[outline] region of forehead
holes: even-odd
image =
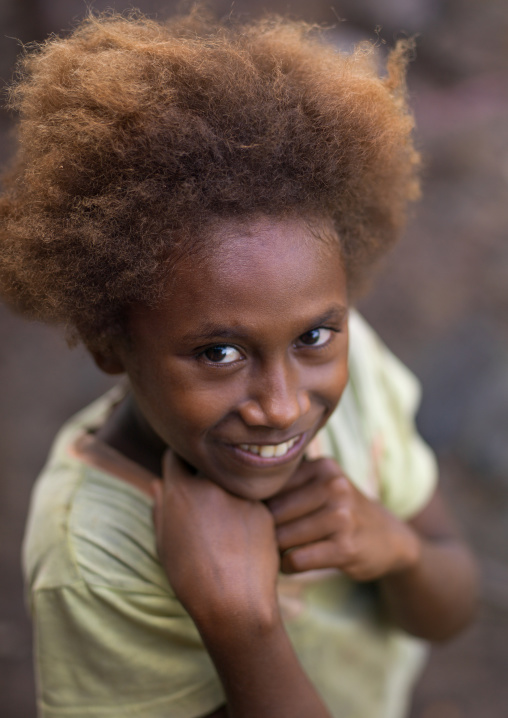
[[[338,240],[326,226],[319,227],[297,219],[277,220],[262,219],[248,224],[228,224],[215,231],[210,242],[211,251],[185,257],[175,266],[163,301],[154,309],[137,308],[133,313],[134,328],[144,334],[165,327],[165,331],[183,331],[185,325],[215,323],[232,327],[254,325],[264,321],[296,321],[321,310],[325,303],[347,305],[347,289]]]

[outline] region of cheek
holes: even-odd
[[[224,400],[224,396],[216,395],[209,392],[198,391],[200,392],[187,392],[179,393],[174,406],[173,415],[177,417],[182,431],[193,433],[202,433],[216,425],[228,412],[228,406]]]
[[[349,364],[348,360],[349,356],[349,338],[347,330],[341,348],[340,355],[336,364],[335,370],[334,391],[336,399],[336,404],[339,401],[347,385],[349,377]]]
[[[329,399],[332,411],[333,411],[339,402],[348,382],[348,367],[346,362],[344,364],[336,368],[330,385],[329,394]]]
[[[348,366],[347,351],[342,351],[341,356],[327,367],[322,367],[321,372],[320,383],[323,394],[330,403],[337,404],[348,382]]]
[[[323,393],[327,408],[325,419],[325,422],[336,408],[340,400],[348,382],[348,367],[347,360],[336,365],[328,374],[326,378],[326,387]]]
[[[138,403],[146,418],[159,435],[169,443],[182,443],[205,433],[221,421],[231,410],[232,400],[222,384],[205,386],[173,372],[150,372],[150,377],[139,377],[133,388]]]
[[[337,384],[338,398],[340,398],[347,385],[349,377],[349,369],[347,357],[341,364],[337,371]]]

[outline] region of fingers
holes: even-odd
[[[276,525],[284,524],[305,515],[316,511],[326,504],[328,492],[327,488],[324,484],[316,483],[311,487],[307,484],[294,490],[289,493],[276,497],[267,502],[268,507],[274,518]]]
[[[287,483],[280,495],[288,493],[306,483],[313,478],[316,472],[316,464],[321,460],[308,460],[304,458],[297,469]]]
[[[334,536],[339,537],[347,536],[351,531],[353,522],[351,513],[348,506],[340,506],[333,507],[325,507],[314,513],[276,527],[277,542],[280,550],[285,551],[291,548],[298,547]]]
[[[297,573],[312,570],[327,569],[331,568],[341,570],[356,581],[370,581],[379,577],[380,573],[364,562],[352,551],[340,551],[332,540],[325,540],[289,551],[281,558],[281,572],[288,574]]]
[[[280,496],[284,495],[305,484],[314,478],[325,479],[341,473],[341,469],[337,463],[332,458],[323,458],[311,460],[305,458],[299,466],[286,485]]]
[[[152,511],[153,520],[156,532],[157,535],[161,524],[162,518],[162,500],[163,496],[162,481],[158,480],[153,480],[150,484],[150,488],[154,501]]]
[[[189,465],[171,449],[168,449],[164,454],[162,463],[163,479],[165,484],[175,478],[186,478],[192,474]]]
[[[158,531],[162,525],[164,512],[164,503],[167,495],[170,490],[174,490],[178,482],[186,478],[191,475],[187,464],[172,450],[168,449],[163,456],[162,465],[162,480],[155,480],[151,482],[150,488],[154,501],[152,513],[156,531]]]
[[[283,572],[290,573],[322,568],[346,568],[356,556],[356,542],[355,538],[357,527],[354,508],[354,488],[344,476],[336,476],[330,480],[312,484],[310,493],[308,484],[286,495],[282,508],[276,508],[276,533],[279,550],[283,553],[281,564]],[[320,503],[319,507],[311,513],[308,509],[314,502]],[[287,521],[281,520],[290,517]]]
[[[335,504],[344,501],[349,494],[350,484],[346,477],[340,474],[340,470],[335,464],[333,472],[329,471],[325,473],[314,475],[312,480],[303,485],[291,491],[277,496],[270,500],[267,504],[274,517],[277,526],[316,511],[327,504],[331,503]]]
[[[332,541],[326,540],[297,548],[286,553],[282,556],[281,563],[281,569],[283,573],[289,574],[311,570],[337,567],[337,563],[335,553],[335,547]]]
[[[334,532],[333,517],[327,511],[319,511],[314,514],[280,526],[276,530],[277,541],[280,550],[285,551],[296,546],[300,546],[327,538]]]

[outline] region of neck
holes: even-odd
[[[117,451],[157,476],[162,476],[162,458],[167,446],[151,427],[141,412],[133,396],[129,393],[110,415],[105,423],[96,433],[96,437]]]

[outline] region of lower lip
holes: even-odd
[[[236,445],[227,445],[235,457],[245,464],[259,468],[269,468],[289,463],[298,457],[305,444],[307,433],[302,433],[290,449],[283,456],[265,457],[261,456],[242,449]]]

